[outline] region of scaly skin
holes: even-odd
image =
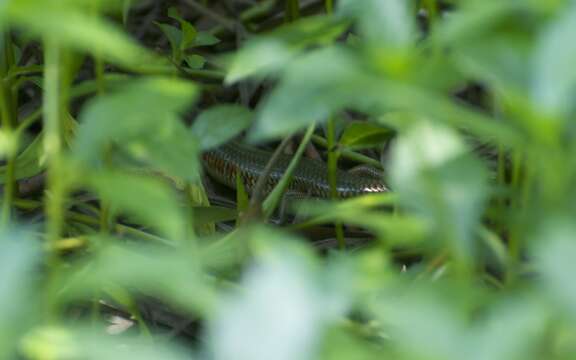
[[[232,188],[236,188],[236,175],[239,171],[242,180],[248,192],[252,191],[259,177],[272,155],[272,153],[233,141],[213,150],[208,151],[203,154],[204,167],[209,175],[219,182]],[[288,191],[316,197],[328,198],[330,193],[327,175],[327,165],[322,161],[306,158],[302,158],[294,172],[289,186]],[[337,175],[337,190],[339,197],[351,197],[369,193],[377,193],[389,191],[380,178],[366,174],[357,174],[338,170]],[[266,183],[266,192],[270,192],[280,179],[291,160],[290,156],[282,155],[275,164]]]

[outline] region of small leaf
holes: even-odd
[[[339,143],[347,147],[362,148],[378,146],[382,144],[392,136],[392,131],[388,129],[369,122],[361,121],[355,121],[349,123],[346,127],[339,141]]]
[[[191,54],[193,55],[186,55],[185,58],[186,64],[187,64],[189,68],[196,70],[201,69],[203,68],[206,62],[205,58],[202,56],[195,54]]]
[[[182,39],[182,34],[181,30],[171,25],[154,22],[161,30],[169,41],[171,48],[172,57],[177,63],[181,56],[181,51],[180,46]]]
[[[204,206],[200,207],[193,207],[194,225],[199,226],[209,223],[228,221],[233,220],[237,218],[238,214],[236,210],[225,207],[211,206]]]
[[[253,119],[253,115],[251,111],[239,105],[218,105],[202,112],[195,121],[191,128],[192,133],[199,140],[201,149],[206,150],[216,147],[229,141],[239,134],[249,126]]]
[[[218,38],[211,34],[207,32],[199,31],[196,36],[193,43],[193,47],[210,46],[214,45],[219,43],[220,41]]]
[[[182,18],[175,7],[171,7],[168,12],[170,17],[178,21],[180,25],[181,35],[180,40],[178,44],[180,51],[184,51],[193,45],[198,34],[196,28],[186,20]]]

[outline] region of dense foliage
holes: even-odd
[[[0,226],[0,359],[289,359],[576,359],[576,191],[575,101],[576,97],[576,3],[568,0],[359,0],[212,1],[0,0],[0,142],[2,195]],[[365,165],[381,170],[391,192],[344,199],[305,200],[289,204],[295,216],[272,211],[285,205],[282,186],[270,194],[254,193],[250,202],[239,177],[237,193],[220,187],[203,174],[201,154],[238,136],[260,148],[291,147],[325,158],[332,181],[336,170]]]

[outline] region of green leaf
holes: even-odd
[[[356,121],[348,123],[339,140],[340,144],[348,147],[361,148],[372,147],[382,145],[386,140],[390,139],[393,134],[391,130],[375,124],[363,121]]]
[[[301,52],[308,46],[330,43],[345,30],[347,24],[326,16],[317,16],[303,19],[285,26],[267,35],[248,42],[239,52],[234,55],[230,63],[225,82],[231,84],[251,76],[265,76],[276,73],[288,64]]]
[[[40,173],[44,170],[45,166],[41,160],[43,152],[42,136],[38,135],[26,147],[17,157],[15,173],[15,178],[18,180],[34,176]],[[6,175],[6,165],[0,166],[0,182],[4,183]]]
[[[151,226],[169,239],[180,241],[184,239],[186,223],[176,195],[171,188],[159,179],[132,174],[124,172],[94,171],[85,177],[85,183],[103,200],[112,206],[116,212],[131,215],[143,224]]]
[[[360,2],[353,0],[346,0],[341,2],[339,9],[340,13],[347,15],[353,15],[359,18],[360,28],[361,32],[372,45],[389,49],[401,49],[413,46],[417,37],[417,27],[415,21],[415,17],[410,13],[409,2],[401,0],[369,0]]]
[[[196,141],[180,120],[177,115],[190,105],[196,94],[196,87],[192,83],[176,79],[150,77],[128,82],[122,88],[93,100],[84,108],[81,114],[82,123],[78,130],[73,153],[74,157],[89,166],[98,165],[101,161],[104,149],[112,143],[121,148],[137,160],[145,163],[169,175],[189,180],[196,180],[200,172]]]
[[[238,217],[238,213],[236,210],[225,207],[211,206],[199,206],[193,208],[194,223],[196,226],[200,226],[209,223],[228,221],[236,219]]]
[[[527,6],[528,2],[487,0],[482,2],[478,1],[466,1],[461,8],[444,21],[439,23],[433,34],[433,40],[440,45],[460,45],[491,33],[496,28],[506,20],[508,16],[522,10],[522,5]]]
[[[186,55],[184,60],[185,60],[188,67],[195,70],[202,69],[206,63],[206,59],[202,56],[196,54],[192,54],[190,55]]]
[[[534,76],[532,89],[532,97],[537,107],[554,116],[564,115],[570,110],[574,110],[573,102],[576,85],[576,70],[574,66],[576,59],[576,49],[572,46],[568,46],[573,40],[572,36],[576,31],[576,5],[572,4],[562,11],[557,18],[542,34],[537,43],[537,47],[534,59]]]
[[[439,283],[436,288],[442,288],[443,292],[432,292],[421,283],[413,289],[401,287],[394,289],[399,293],[395,296],[388,293],[372,303],[370,307],[380,321],[384,324],[388,334],[396,339],[402,359],[420,359],[431,358],[455,360],[460,359],[460,352],[464,347],[465,326],[460,302],[464,294],[451,292]],[[416,342],[420,346],[413,346]]]
[[[570,314],[572,319],[576,319],[576,288],[571,275],[576,272],[576,264],[572,260],[576,254],[576,244],[573,239],[576,235],[576,227],[573,222],[569,213],[565,215],[553,216],[543,219],[532,236],[532,254],[537,258],[537,266],[541,273],[542,277],[539,282],[544,294],[550,297],[554,304],[560,305],[563,310]]]
[[[109,286],[116,286],[127,289],[135,289],[142,293],[157,297],[176,307],[189,313],[202,314],[213,306],[213,290],[200,271],[200,261],[211,261],[210,258],[197,258],[198,254],[191,251],[187,251],[188,247],[168,247],[144,246],[140,243],[135,246],[121,246],[115,245],[104,247],[86,263],[78,264],[74,271],[66,275],[66,287],[62,292],[62,298],[67,301],[76,301],[81,299],[92,298],[96,288],[106,292]],[[92,240],[97,243],[112,244],[123,243],[122,239],[99,236],[95,236]]]
[[[486,173],[482,163],[471,154],[458,134],[450,129],[428,121],[422,121],[415,124],[402,134],[395,145],[392,155],[390,174],[392,188],[400,195],[400,201],[407,209],[424,218],[436,227],[434,231],[437,238],[444,239],[453,250],[455,255],[461,260],[467,263],[473,262],[476,246],[474,234],[482,213],[488,193]]]
[[[261,229],[252,232],[250,238],[257,244],[256,253],[256,261],[243,276],[242,285],[243,290],[223,297],[217,310],[209,320],[209,351],[216,359],[268,359],[285,360],[314,358],[325,326],[342,314],[347,307],[348,302],[344,294],[338,293],[328,297],[329,292],[323,289],[320,285],[318,268],[308,249],[298,243],[297,239],[281,235],[266,229]],[[246,326],[250,327],[253,331],[246,331]],[[236,344],[244,344],[240,348]]]
[[[227,142],[237,136],[251,124],[254,116],[250,110],[238,105],[218,105],[202,112],[197,118],[191,127],[191,131],[198,140],[202,150],[206,150],[217,147]]]
[[[196,36],[193,43],[193,47],[210,46],[214,45],[219,43],[220,41],[218,38],[211,34],[207,32],[199,31]]]
[[[37,301],[38,295],[34,292],[37,290],[36,271],[41,261],[39,243],[31,241],[30,234],[20,229],[8,229],[4,228],[0,232],[0,358],[15,358],[19,338],[37,319],[39,309]]]
[[[289,65],[282,75],[280,83],[258,109],[257,121],[253,130],[250,134],[251,140],[261,140],[286,136],[314,122],[325,121],[328,116],[358,99],[365,90],[363,82],[364,75],[359,68],[354,57],[350,53],[339,47],[329,47],[302,56]]]
[[[488,312],[474,329],[468,331],[468,344],[476,349],[477,359],[509,360],[514,359],[531,359],[539,352],[542,333],[533,329],[542,329],[550,320],[549,309],[545,303],[538,301],[537,297],[529,293],[515,293],[514,297],[502,297],[498,303],[491,306]],[[461,350],[463,354],[469,354],[469,348]]]
[[[181,57],[182,52],[181,51],[180,46],[182,39],[182,31],[174,26],[168,24],[164,24],[155,22],[155,23],[160,29],[166,37],[170,43],[171,49],[172,58],[177,62]]]
[[[337,221],[362,227],[375,233],[378,239],[388,245],[400,245],[413,244],[422,240],[429,229],[429,225],[420,218],[413,216],[384,213],[376,208],[385,206],[390,207],[398,204],[397,196],[389,193],[374,195],[369,195],[337,202],[330,201],[312,200],[300,202],[296,207],[298,216],[311,216],[305,224],[323,224]]]
[[[180,16],[176,7],[171,7],[168,12],[169,16],[174,19],[178,21],[180,25],[181,35],[180,40],[178,44],[180,51],[183,51],[191,47],[194,43],[198,33],[194,26]]]
[[[64,46],[90,53],[96,53],[108,61],[137,69],[143,63],[154,63],[159,61],[150,52],[140,46],[122,31],[111,23],[95,16],[90,16],[85,10],[73,6],[69,6],[57,1],[20,0],[9,2],[4,10],[0,15],[3,15],[1,20],[17,26],[38,36],[55,38]]]
[[[69,328],[52,326],[39,327],[35,329],[24,338],[21,347],[27,358],[34,359],[75,359],[146,360],[160,359],[173,360],[179,360],[192,359],[189,352],[182,347],[167,343],[159,344],[151,339],[127,334],[112,335],[88,325],[77,325]]]

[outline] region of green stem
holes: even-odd
[[[520,253],[520,231],[522,227],[517,219],[515,219],[515,224],[510,228],[508,249],[509,259],[509,263],[507,277],[507,283],[510,283],[514,281],[516,277],[517,269]],[[521,206],[521,186],[523,185],[521,180],[522,170],[522,165],[523,155],[518,151],[514,151],[512,159],[512,167],[511,186],[515,195],[509,206],[512,212],[516,213]]]
[[[252,20],[265,15],[275,8],[276,0],[264,0],[266,1],[256,3],[251,7],[244,11],[240,14],[239,19],[243,24],[247,24]],[[227,28],[221,24],[216,24],[213,28],[208,31],[213,35],[218,36],[222,34]]]
[[[438,15],[438,10],[437,1],[435,0],[422,0],[422,6],[427,10],[429,19],[429,23],[430,27],[433,27],[437,19]]]
[[[300,7],[299,0],[286,0],[285,18],[285,22],[289,23],[298,20],[300,16]]]
[[[44,320],[50,323],[54,322],[57,315],[57,285],[60,274],[60,258],[57,250],[57,244],[62,232],[64,221],[64,181],[62,153],[62,146],[63,142],[61,128],[61,115],[62,105],[61,96],[63,75],[61,70],[62,56],[58,40],[53,37],[46,37],[44,41],[44,64],[43,121],[44,153],[47,165],[47,183],[45,195],[46,235],[47,248],[51,250],[47,259],[48,270],[47,274],[44,307]]]
[[[379,161],[372,158],[363,154],[346,149],[341,149],[338,150],[340,156],[347,159],[376,168],[376,169],[383,170],[383,166]],[[320,136],[316,135],[312,135],[312,141],[316,144],[328,149],[328,143],[325,139]]]
[[[264,202],[263,205],[265,217],[268,218],[272,213],[280,201],[281,198],[288,186],[293,173],[301,158],[307,145],[310,140],[315,128],[315,122],[309,126],[289,164],[283,175],[278,183]]]
[[[94,54],[94,67],[96,87],[96,95],[100,96],[104,94],[106,85],[105,78],[105,64],[100,54],[100,49],[95,49]],[[110,232],[110,227],[113,221],[109,203],[103,200],[101,204],[100,221],[100,229],[102,233],[106,234]],[[100,4],[95,1],[93,11],[93,17],[98,18],[100,11]],[[105,163],[109,164],[108,153],[106,149],[105,159]]]
[[[61,235],[63,223],[64,185],[63,180],[62,147],[63,141],[61,131],[62,125],[60,90],[61,92],[61,54],[58,41],[49,37],[45,42],[45,65],[43,110],[44,120],[44,147],[47,163],[47,186],[46,207],[47,227],[46,231],[48,243],[53,243],[58,240]]]
[[[333,9],[334,5],[333,4],[333,0],[325,0],[325,6],[326,12],[327,14],[331,14],[333,13]]]
[[[14,56],[11,41],[9,34],[4,33],[1,40],[2,44],[1,48],[0,71],[0,113],[2,120],[2,126],[6,136],[17,145],[17,135],[15,131],[17,124],[16,102],[13,96],[11,81],[7,77],[14,64]],[[17,185],[15,177],[15,173],[17,153],[16,148],[11,146],[7,157],[6,170],[6,179],[4,187],[4,195],[2,205],[0,224],[6,226],[10,221],[12,214],[12,210],[17,193]]]
[[[330,189],[330,198],[335,200],[338,199],[337,184],[337,165],[339,154],[336,150],[336,142],[335,119],[332,117],[328,120],[326,133],[328,149],[328,160],[327,164],[328,170],[328,178]],[[335,228],[336,238],[339,246],[342,250],[346,248],[346,243],[344,235],[343,224],[339,221],[334,222]]]

